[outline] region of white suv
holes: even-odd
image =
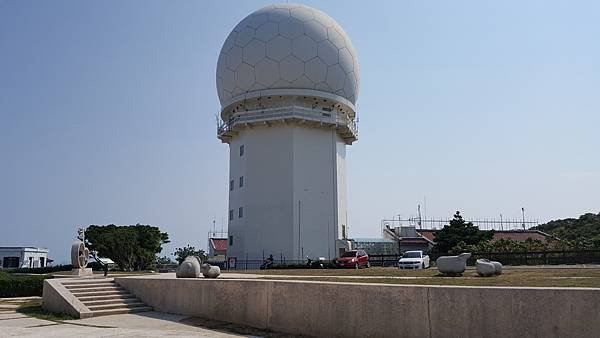
[[[428,255],[423,254],[423,251],[406,251],[401,258],[398,263],[398,267],[401,269],[425,269],[430,267],[430,259]]]

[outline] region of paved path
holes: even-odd
[[[206,337],[224,338],[229,337],[244,337],[239,335],[222,332],[180,323],[186,316],[181,316],[150,312],[143,315],[129,314],[108,316],[78,320],[67,321],[59,323],[28,317],[19,313],[5,313],[0,313],[0,337],[73,337],[79,338],[84,337],[89,338],[98,337]]]
[[[138,314],[130,314],[116,315],[60,322],[55,322],[33,318],[12,310],[2,309],[0,313],[0,337],[57,337],[72,338],[115,337],[212,337],[218,338],[241,337],[255,337],[248,335],[241,335],[195,326],[194,319],[183,316],[166,314],[155,312],[149,312]]]

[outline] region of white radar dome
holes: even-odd
[[[356,53],[349,38],[339,24],[326,14],[316,9],[307,6],[295,4],[279,4],[269,6],[256,11],[244,18],[231,32],[224,43],[219,56],[216,73],[218,95],[222,105],[247,93],[271,89],[306,89],[334,94],[342,97],[355,104],[358,95],[359,81],[359,70]]]

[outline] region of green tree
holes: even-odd
[[[191,256],[196,256],[200,257],[202,261],[203,261],[207,260],[207,256],[204,250],[200,249],[196,251],[195,247],[191,246],[189,244],[185,247],[181,248],[176,248],[175,252],[173,254],[177,260],[178,264],[180,264],[184,261],[186,257]]]
[[[548,233],[563,242],[556,245],[560,247],[569,247],[573,249],[595,249],[600,248],[600,213],[596,214],[592,213],[586,213],[577,218],[570,218],[559,220],[554,220],[547,223],[531,228]]]
[[[137,224],[128,226],[119,226],[111,224],[106,226],[96,225],[90,225],[86,230],[86,243],[89,248],[98,252],[99,256],[111,258],[118,265],[120,269],[128,271],[149,269],[153,267],[156,259],[156,254],[161,252],[163,244],[169,243],[169,235],[165,232],[161,232],[159,228],[154,226]]]
[[[489,241],[493,236],[494,232],[493,230],[487,231],[481,231],[478,227],[473,225],[472,222],[465,222],[458,210],[454,216],[453,220],[450,221],[450,224],[445,226],[440,230],[435,231],[434,233],[436,244],[436,251],[444,253],[448,253],[461,242],[464,242],[464,246],[476,245],[483,241]]]
[[[175,263],[170,257],[166,256],[158,257],[157,255],[156,260],[156,264],[161,265],[166,265],[175,264]]]

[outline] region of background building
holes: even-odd
[[[366,251],[370,255],[377,255],[381,254],[388,255],[393,255],[398,254],[399,251],[398,242],[394,240],[385,238],[356,238],[352,240],[352,249],[360,250],[359,249]]]
[[[5,268],[31,268],[46,267],[48,264],[48,249],[44,248],[30,247],[0,247],[0,267]]]
[[[356,53],[348,36],[334,20],[322,12],[304,5],[282,4],[265,7],[251,14],[240,22],[227,37],[220,54],[217,67],[217,88],[221,105],[221,122],[218,127],[218,138],[230,147],[228,231],[228,256],[238,259],[261,259],[272,254],[276,259],[299,260],[308,257],[336,257],[340,250],[347,250],[346,173],[346,146],[357,140],[356,113],[355,103],[358,93],[359,74]]]
[[[209,238],[209,247],[208,258],[212,261],[225,261],[226,258],[228,241],[226,238]]]
[[[383,237],[386,239],[392,240],[398,243],[397,250],[398,248],[398,253],[402,253],[406,251],[419,250],[427,252],[436,244],[430,238],[421,235],[417,229],[412,225],[406,226],[390,227],[386,226],[382,229]]]

